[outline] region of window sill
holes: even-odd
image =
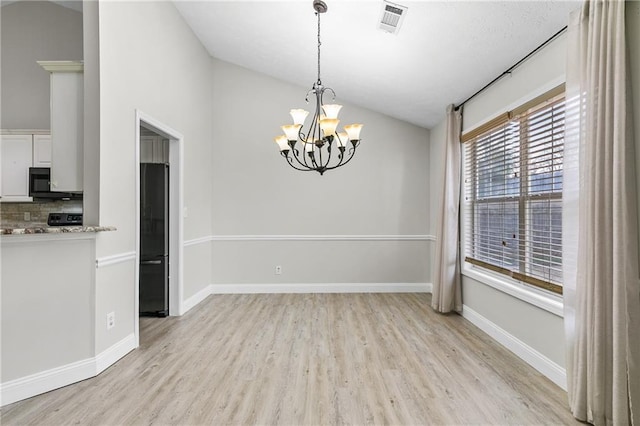
[[[560,317],[564,317],[562,296],[553,294],[533,287],[508,277],[471,264],[463,261],[463,266],[462,275],[471,278],[502,292],[547,311]]]

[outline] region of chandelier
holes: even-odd
[[[310,96],[315,95],[315,111],[310,123],[305,131],[304,125],[309,112],[302,109],[292,109],[290,113],[293,120],[293,124],[281,126],[284,134],[273,138],[279,147],[281,154],[294,169],[302,171],[317,171],[321,176],[325,172],[347,164],[353,157],[360,142],[360,132],[363,124],[352,124],[344,126],[344,132],[336,132],[339,123],[338,114],[342,106],[335,104],[324,104],[323,99],[325,92],[330,92],[332,96],[332,102],[335,101],[335,93],[333,89],[323,86],[320,75],[320,14],[327,12],[327,4],[321,0],[314,0],[313,5],[318,23],[317,41],[318,73],[317,80],[304,98],[308,105]]]

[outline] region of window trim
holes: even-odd
[[[461,134],[460,142],[466,143],[478,136],[487,132],[496,127],[507,123],[512,119],[517,117],[528,110],[561,94],[565,93],[565,83],[562,83],[549,90],[519,105],[512,109],[500,114],[493,118],[477,125],[473,128]]]
[[[530,284],[535,286],[538,288],[550,291],[556,294],[562,295],[562,286],[549,282],[518,272],[512,271],[508,269],[475,259],[467,256],[465,258],[465,262],[487,269],[494,271],[512,278],[517,281]]]
[[[521,300],[545,310],[560,317],[564,317],[563,302],[563,295],[534,286],[508,276],[474,264],[467,261],[467,230],[465,226],[460,226],[461,275],[467,277]],[[478,125],[461,136],[462,143],[470,140],[479,134],[487,131],[489,125],[493,127],[500,124],[499,120],[507,120],[538,104],[542,103],[565,91],[565,83],[556,84],[551,89],[522,102],[510,111],[500,114],[492,119]],[[464,200],[464,195],[466,190],[464,181],[465,169],[461,166],[460,193],[460,217],[464,218],[467,213],[468,208]],[[466,161],[466,149],[461,149],[461,164],[464,165]]]
[[[549,292],[513,279],[505,275],[495,273],[487,269],[482,268],[462,260],[462,275],[472,279],[516,298],[547,311],[562,318],[564,317],[563,296]]]

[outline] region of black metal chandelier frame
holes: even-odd
[[[320,73],[321,34],[320,15],[328,10],[325,2],[321,0],[314,0],[313,5],[317,19],[317,67],[318,71],[317,80],[307,94],[305,100],[308,105],[310,96],[315,96],[315,111],[306,134],[304,130],[304,122],[300,124],[297,133],[297,139],[292,138],[292,133],[288,133],[285,146],[284,139],[280,142],[276,137],[276,141],[280,146],[281,154],[292,168],[301,171],[315,171],[322,175],[327,171],[343,166],[351,161],[361,140],[359,136],[360,124],[345,126],[348,133],[336,133],[335,129],[328,134],[321,128],[321,121],[323,116],[325,92],[330,92],[332,96],[332,101],[335,100],[335,91],[329,87],[325,87],[322,83]],[[330,162],[336,147],[337,151],[337,161]],[[358,130],[351,134],[349,127],[356,126]],[[339,110],[340,106],[331,105]]]

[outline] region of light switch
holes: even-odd
[[[183,216],[184,218],[188,217],[188,211],[187,207],[183,207]]]

